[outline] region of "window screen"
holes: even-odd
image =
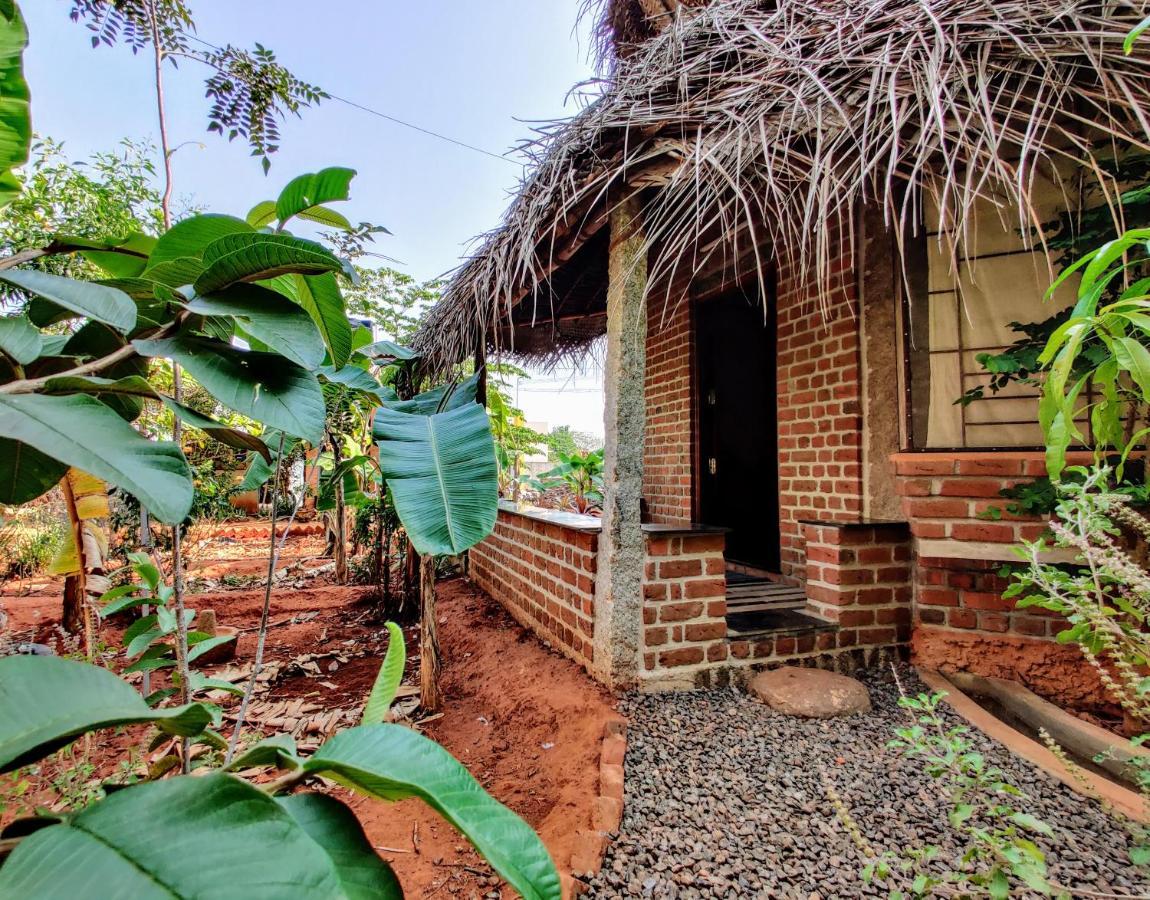
[[[1047,302],[1042,299],[1053,278],[1044,251],[1029,249],[1019,230],[1017,214],[1003,213],[989,200],[979,205],[964,249],[946,234],[940,234],[937,211],[927,208],[925,247],[920,247],[919,264],[925,271],[918,273],[908,308],[908,327],[912,445],[918,449],[953,448],[1028,447],[1042,445],[1042,433],[1036,421],[1038,388],[1016,382],[994,394],[987,386],[983,398],[964,405],[955,402],[971,388],[988,385],[990,377],[977,362],[978,355],[1000,353],[1021,337],[1009,324],[1040,322],[1074,303],[1075,283],[1069,283]],[[1050,184],[1038,194],[1037,206],[1043,221],[1051,220],[1062,206],[1060,191]]]

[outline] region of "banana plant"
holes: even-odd
[[[416,798],[428,804],[475,847],[512,889],[528,900],[560,900],[560,879],[546,848],[528,824],[496,800],[445,749],[407,727],[383,722],[402,671],[402,633],[391,627],[392,643],[366,706],[362,725],[335,734],[310,756],[301,756],[289,734],[266,738],[235,758],[227,770],[206,768],[197,775],[169,777],[123,787],[79,811],[19,820],[6,829],[0,861],[0,897],[27,900],[55,897],[114,896],[332,898],[403,898],[402,888],[390,866],[376,854],[351,809],[333,795],[297,791],[308,784],[331,780],[358,794],[387,801]],[[163,735],[197,738],[210,728],[213,711],[198,702],[171,708],[152,708],[131,687],[104,668],[53,657],[0,657],[0,775],[33,764],[83,735],[119,726],[151,724]],[[253,785],[232,772],[280,773]]]
[[[1076,423],[1084,415],[1089,414],[1096,456],[1111,452],[1119,454],[1118,477],[1129,456],[1150,434],[1144,415],[1150,400],[1150,320],[1150,278],[1139,275],[1150,263],[1150,227],[1129,230],[1089,253],[1063,271],[1048,291],[1047,298],[1072,277],[1080,276],[1076,303],[1068,319],[1052,334],[1038,359],[1046,374],[1039,405],[1039,420],[1045,436],[1047,467],[1051,480],[1058,481],[1066,465],[1066,452],[1072,443],[1088,443]],[[1081,397],[1094,393],[1098,399],[1080,404]],[[1086,353],[1086,348],[1100,346],[1106,351]],[[1146,466],[1146,477],[1150,479],[1150,465]],[[1117,298],[1102,303],[1116,292]]]
[[[104,565],[109,549],[107,532],[99,522],[111,516],[106,483],[72,467],[60,481],[61,491],[69,522],[67,536],[62,547],[47,569],[50,575],[65,576],[65,582],[62,626],[73,634],[83,630],[86,648],[90,651],[92,639],[91,616],[96,601],[109,587]]]
[[[602,503],[603,449],[593,451],[569,453],[557,452],[560,464],[541,474],[533,485],[542,491],[558,486],[565,487],[571,496],[571,503],[575,511],[583,515]]]
[[[412,547],[420,555],[421,651],[421,705],[432,711],[442,703],[439,685],[440,658],[436,622],[435,589],[435,556],[461,554],[487,536],[496,524],[498,498],[498,472],[493,438],[486,411],[477,401],[478,374],[460,384],[444,384],[409,399],[386,403],[374,413],[373,432],[378,448],[378,463]]]

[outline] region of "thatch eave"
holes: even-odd
[[[989,196],[1008,210],[1024,233],[1038,224],[1030,200],[1035,178],[1052,178],[1071,161],[1110,198],[1117,189],[1105,173],[1107,157],[1117,151],[1150,152],[1150,53],[1123,53],[1124,34],[1148,12],[1145,0],[1105,4],[1060,0],[718,0],[679,17],[620,61],[605,95],[569,122],[547,132],[535,148],[536,165],[498,228],[456,274],[416,340],[434,369],[446,367],[469,355],[479,344],[541,360],[579,348],[577,344],[514,346],[516,310],[530,296],[534,314],[517,325],[536,334],[550,318],[551,279],[601,230],[614,203],[644,190],[651,280],[667,286],[704,264],[699,251],[707,235],[729,234],[758,248],[772,247],[779,261],[806,275],[820,296],[829,296],[831,256],[844,212],[866,202],[880,205],[891,223],[914,224],[929,197],[960,237],[974,203]],[[713,247],[709,252],[741,259],[746,247]]]

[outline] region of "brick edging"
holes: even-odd
[[[624,762],[626,750],[626,720],[612,719],[605,723],[600,753],[598,789],[593,802],[591,828],[578,831],[572,856],[570,891],[564,890],[564,897],[580,893],[586,888],[586,879],[599,873],[609,842],[620,829],[624,799]]]

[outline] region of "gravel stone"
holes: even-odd
[[[887,897],[890,886],[862,883],[863,858],[838,820],[825,785],[831,783],[877,852],[938,845],[948,859],[956,859],[958,842],[946,822],[946,802],[920,762],[903,759],[886,745],[907,721],[889,672],[863,673],[873,706],[871,713],[822,720],[780,715],[738,690],[625,696],[620,707],[629,720],[624,813],[620,835],[609,845],[603,871],[590,882],[587,896],[595,898],[784,898],[798,900]],[[1138,895],[1150,890],[1148,877],[1129,863],[1127,832],[1099,807],[976,732],[971,737],[989,761],[1026,795],[1014,807],[1039,817],[1054,829],[1054,837],[1036,839],[1046,856],[1051,878],[1076,888]],[[900,675],[909,693],[926,690],[910,671]],[[943,715],[954,724],[964,723],[944,705]]]

